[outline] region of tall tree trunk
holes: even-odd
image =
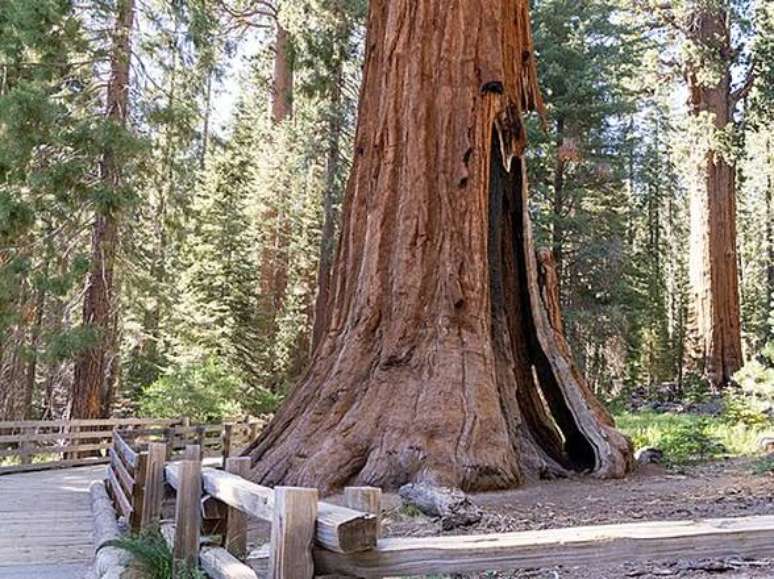
[[[557,149],[553,179],[554,197],[553,201],[552,248],[557,278],[558,287],[561,297],[561,287],[564,270],[564,222],[565,204],[564,191],[566,160],[564,154],[564,121],[560,117],[557,121]]]
[[[720,388],[730,381],[743,362],[741,339],[740,308],[737,252],[735,167],[721,151],[711,145],[699,167],[691,194],[690,275],[693,295],[694,339],[694,356],[699,370],[706,378],[714,390]],[[694,14],[690,24],[689,33],[694,43],[712,53],[712,61],[690,65],[688,72],[691,112],[695,116],[710,114],[716,131],[723,131],[732,121],[731,74],[730,70],[731,54],[730,35],[727,14],[718,8],[706,7]],[[721,77],[713,84],[706,84],[706,72],[698,68],[702,65],[722,65]]]
[[[277,19],[276,26],[275,53],[274,62],[272,112],[272,120],[276,125],[293,116],[294,77],[291,36]]]
[[[91,263],[83,304],[83,324],[94,332],[94,343],[77,358],[75,366],[71,408],[71,416],[75,418],[94,418],[107,413],[105,402],[115,376],[116,346],[115,332],[116,294],[114,283],[115,258],[119,240],[119,216],[117,210],[113,208],[98,208],[92,230]],[[131,34],[134,16],[134,0],[120,0],[112,42],[111,70],[107,93],[107,118],[118,125],[125,126],[127,118],[131,48]],[[100,165],[100,177],[106,187],[114,192],[121,185],[121,169],[111,149],[104,152]]]
[[[286,203],[284,199],[277,199],[278,206],[270,208],[263,216],[262,222],[269,231],[261,252],[260,285],[263,316],[267,327],[266,332],[269,343],[274,342],[278,331],[277,316],[284,306],[288,281],[287,247],[289,238],[289,225],[285,209]],[[276,30],[271,114],[273,124],[278,127],[292,118],[293,104],[294,78],[292,44],[290,35],[276,18]]]
[[[328,125],[328,147],[326,165],[326,177],[323,204],[323,224],[320,245],[320,256],[317,280],[317,293],[314,314],[314,322],[312,338],[312,352],[319,345],[327,325],[327,314],[330,297],[331,274],[335,255],[336,240],[335,236],[338,217],[336,209],[340,195],[338,183],[338,175],[341,164],[341,128],[342,118],[341,111],[344,55],[339,53],[335,70],[330,101]]]
[[[394,487],[413,480],[476,490],[512,487],[527,477],[572,470],[592,471],[601,476],[623,476],[630,462],[629,444],[590,393],[557,340],[540,297],[528,207],[523,154],[526,138],[523,116],[529,108],[541,108],[526,0],[460,0],[452,10],[442,3],[372,0],[354,165],[344,204],[342,230],[333,276],[331,306],[327,329],[309,370],[268,427],[247,451],[254,460],[253,477],[265,483],[316,486],[328,492],[349,482]]]
[[[45,306],[46,306],[46,288],[44,284],[40,284],[36,292],[34,316],[34,320],[31,330],[29,348],[30,353],[27,363],[25,382],[23,409],[23,415],[25,419],[29,420],[33,419],[32,412],[34,395],[37,379],[38,351]],[[48,272],[49,266],[47,261],[44,268],[44,277],[48,278]]]

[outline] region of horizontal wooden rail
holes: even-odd
[[[108,418],[104,419],[82,419],[39,421],[0,421],[0,430],[26,428],[52,428],[71,427],[100,426],[111,427],[153,425],[166,425],[170,426],[180,424],[180,419],[127,418],[126,418]]]
[[[111,446],[111,442],[103,442],[105,443],[93,444],[59,445],[53,446],[22,447],[8,450],[0,450],[0,457],[23,456],[70,453],[75,452],[91,452],[99,450],[108,450]]]
[[[315,539],[319,545],[336,552],[348,553],[370,549],[375,546],[378,532],[378,520],[376,516],[320,501],[318,511]],[[271,522],[274,515],[274,490],[251,482],[236,475],[206,467],[202,472],[203,488],[208,495],[255,518]],[[179,485],[179,465],[175,463],[165,466],[166,481],[176,490]]]
[[[368,577],[419,575],[484,571],[508,571],[516,569],[550,567],[558,565],[594,567],[600,565],[665,559],[740,556],[757,558],[774,557],[774,515],[731,519],[671,522],[653,522],[558,529],[502,534],[416,538],[397,538],[381,540],[375,550],[344,555],[324,549],[315,549],[315,573],[320,574],[339,574]]]

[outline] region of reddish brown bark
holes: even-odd
[[[696,167],[698,174],[691,192],[690,276],[693,295],[693,338],[695,365],[715,390],[728,383],[743,363],[741,335],[736,222],[735,166],[719,150],[710,147],[700,166]],[[724,130],[732,121],[731,117],[734,104],[731,89],[731,52],[729,24],[726,13],[717,8],[705,7],[692,16],[689,32],[691,40],[712,54],[712,62],[698,62],[690,64],[688,72],[691,112],[696,116],[707,114],[711,115],[715,129]],[[716,83],[708,84],[700,68],[714,65],[723,69]]]
[[[523,117],[528,109],[540,108],[526,0],[459,0],[453,3],[372,0],[354,165],[343,208],[343,226],[334,270],[328,327],[307,374],[248,453],[255,459],[253,477],[261,482],[316,486],[328,491],[350,482],[392,487],[411,481],[478,490],[511,487],[532,475],[588,470],[600,476],[623,476],[630,463],[630,447],[592,400],[556,339],[540,297],[528,211],[523,153],[526,139]]]
[[[280,208],[272,207],[263,213],[262,222],[268,231],[261,252],[260,287],[263,314],[270,342],[277,331],[276,316],[282,309],[285,303],[288,281],[287,247],[289,240],[289,224],[284,213],[284,202],[280,199],[279,204]],[[293,107],[294,76],[291,37],[277,19],[276,30],[272,96],[272,120],[275,126],[287,122],[292,118]]]
[[[98,209],[92,229],[91,265],[87,280],[83,306],[83,324],[93,332],[94,343],[78,356],[75,366],[70,415],[75,418],[92,418],[109,414],[108,403],[115,378],[116,344],[115,335],[116,293],[114,281],[115,259],[119,238],[117,209],[112,207]],[[131,33],[134,17],[134,0],[121,0],[114,29],[111,62],[111,75],[107,90],[106,115],[109,120],[121,126],[125,125],[127,119],[131,44]],[[115,191],[121,184],[121,170],[112,150],[106,150],[100,164],[100,177],[104,184]]]

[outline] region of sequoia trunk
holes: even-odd
[[[526,110],[540,107],[526,0],[459,0],[453,3],[372,0],[354,165],[344,203],[342,229],[333,275],[327,328],[304,380],[297,386],[269,426],[247,451],[254,458],[253,477],[265,483],[316,486],[328,492],[349,482],[394,488],[410,481],[479,490],[512,487],[528,476],[559,474],[572,470],[593,472],[600,476],[623,476],[630,463],[630,446],[585,386],[550,323],[540,295],[528,212],[524,160]]]
[[[695,365],[714,389],[718,389],[730,381],[743,362],[741,337],[736,228],[735,166],[715,145],[711,144],[696,170],[691,196],[690,276],[693,295],[693,344]],[[701,70],[689,70],[688,79],[691,111],[694,116],[710,115],[716,132],[724,131],[732,120],[731,72],[730,68],[731,50],[727,16],[721,9],[708,7],[695,14],[689,29],[693,42],[709,50],[723,70],[714,84],[709,84]]]
[[[71,417],[76,418],[95,418],[110,412],[105,403],[109,398],[115,375],[116,340],[115,335],[116,295],[114,281],[115,258],[118,245],[119,228],[117,208],[98,208],[92,229],[91,262],[83,304],[83,324],[93,332],[94,343],[78,357],[75,365],[71,409]],[[110,79],[107,91],[107,118],[118,125],[125,125],[127,116],[131,46],[130,40],[134,16],[134,0],[120,0],[113,38]],[[120,186],[121,172],[113,152],[108,149],[103,155],[100,165],[100,178],[107,188],[114,192]]]

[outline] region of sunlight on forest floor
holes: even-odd
[[[666,462],[670,464],[679,464],[729,456],[750,456],[760,452],[758,442],[761,436],[774,431],[774,425],[767,423],[749,425],[742,422],[731,422],[725,417],[712,417],[688,414],[681,414],[646,412],[631,413],[626,412],[616,415],[616,423],[619,429],[632,439],[635,448],[654,447],[661,449],[664,453]]]

